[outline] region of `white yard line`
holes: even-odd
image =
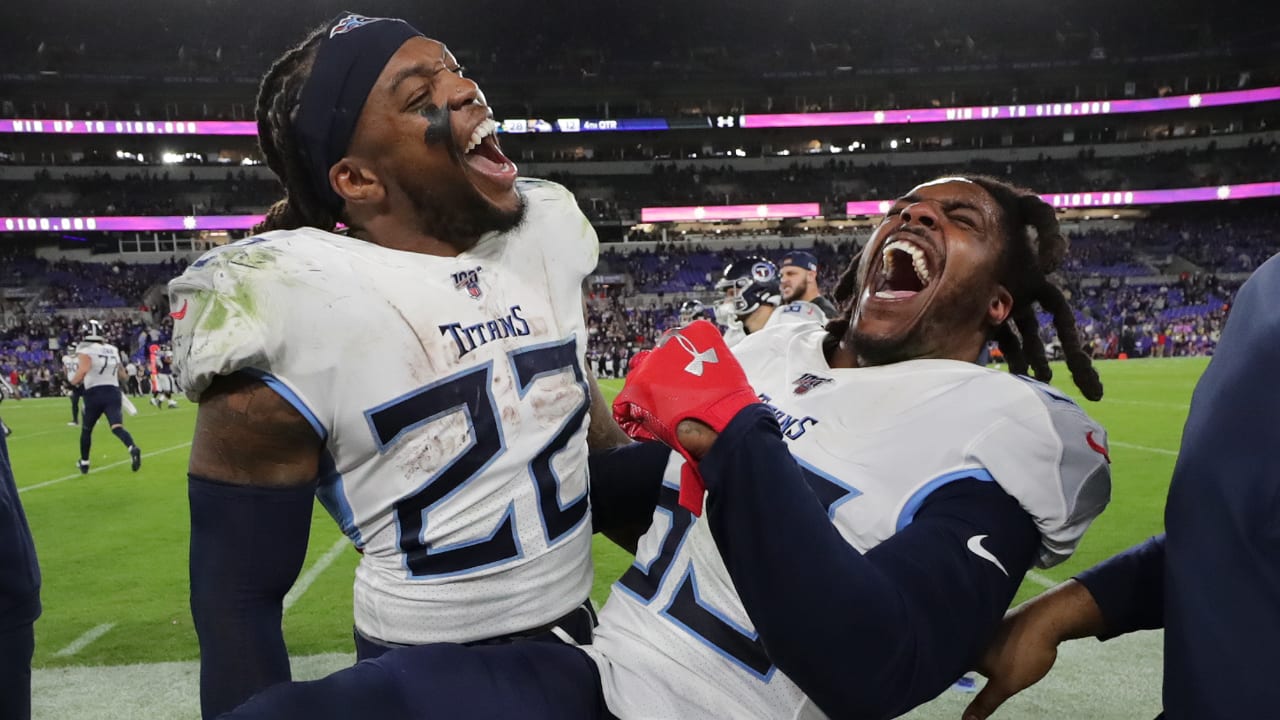
[[[80,429],[80,424],[73,426],[65,424],[64,429],[49,430],[32,433],[16,433],[14,437],[21,440],[47,435],[63,433],[69,436],[73,433],[77,433]],[[157,413],[156,414],[140,415],[136,417],[131,417],[129,421],[130,424],[145,420],[165,417],[161,414]],[[105,418],[99,426],[106,424]],[[11,438],[10,443],[14,442]]]
[[[1122,442],[1108,439],[1108,444],[1113,447],[1117,447],[1137,450],[1150,453],[1174,457],[1178,455],[1177,451]]]
[[[54,657],[66,657],[74,655],[101,637],[114,627],[116,623],[106,623],[97,626],[84,633],[62,649],[54,653]]]
[[[319,576],[340,556],[342,552],[351,542],[344,536],[339,538],[329,550],[322,556],[303,574],[286,595],[283,601],[283,611],[287,612],[293,604],[297,602]]]
[[[77,472],[72,474],[27,486],[21,487],[17,490],[20,494],[32,490],[81,477],[82,473]],[[147,458],[156,456],[172,451],[190,447],[192,443],[188,442],[179,445],[148,453],[143,453],[142,457]],[[132,461],[128,459],[106,465],[95,467],[91,467],[88,474],[92,474],[100,471],[130,463]]]
[[[1058,582],[1047,576],[1034,570],[1028,570],[1024,578],[1045,588],[1051,588],[1059,584]]]

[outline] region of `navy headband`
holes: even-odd
[[[358,120],[370,91],[389,60],[409,38],[425,37],[412,26],[399,19],[366,17],[347,13],[331,24],[318,50],[310,75],[302,88],[296,126],[310,181],[322,203],[335,213],[341,210],[344,201],[331,187],[329,171],[347,152]]]

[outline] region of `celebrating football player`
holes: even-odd
[[[320,28],[275,63],[262,81],[257,108],[260,148],[286,190],[252,238],[207,253],[170,285],[176,371],[181,385],[199,408],[189,468],[191,605],[201,649],[201,698],[204,717],[213,717],[291,674],[281,628],[282,602],[305,557],[314,497],[318,497],[361,555],[354,583],[355,643],[362,660],[396,647],[436,642],[484,642],[560,635],[589,640],[594,615],[587,600],[592,581],[588,446],[626,443],[583,365],[586,340],[581,283],[597,262],[596,234],[566,189],[552,183],[517,178],[516,166],[501,152],[486,99],[446,47],[400,20],[344,15]]]
[[[837,290],[845,314],[832,324],[785,324],[753,334],[732,355],[713,326],[701,321],[678,332],[640,361],[613,407],[627,428],[676,449],[636,562],[615,586],[591,647],[539,644],[478,648],[442,644],[397,651],[319,681],[278,686],[261,694],[231,717],[338,718],[354,707],[387,717],[662,718],[892,718],[939,694],[976,663],[1029,567],[1064,561],[1110,498],[1105,432],[1069,397],[1041,382],[981,367],[974,362],[987,339],[999,338],[1015,368],[1049,378],[1041,347],[1003,329],[1012,321],[1034,338],[1035,302],[1052,311],[1077,385],[1088,399],[1100,399],[1103,389],[1078,341],[1070,308],[1045,275],[1060,263],[1066,246],[1052,209],[1033,194],[983,176],[926,182],[897,201]]]

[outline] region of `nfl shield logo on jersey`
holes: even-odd
[[[797,395],[802,395],[823,384],[833,382],[832,378],[825,378],[809,373],[805,373],[792,383],[796,386],[793,391]]]
[[[481,298],[482,292],[478,282],[478,274],[482,267],[463,271],[451,274],[456,289],[463,290],[465,289],[469,296],[477,300]]]

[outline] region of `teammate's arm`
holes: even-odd
[[[652,523],[654,511],[659,501],[664,473],[673,452],[665,444],[654,442],[637,442],[614,448],[592,451],[589,456],[590,493],[593,530],[606,536],[613,542],[634,555],[639,539],[645,534]]]
[[[995,483],[969,479],[956,481],[932,492],[909,525],[863,555],[843,539],[791,456],[770,410],[756,405],[739,412],[699,463],[708,490],[707,515],[719,551],[770,658],[831,717],[892,718],[935,696],[976,663],[1035,556],[1040,539],[1032,518]]]
[[[990,680],[965,711],[964,720],[984,720],[1009,698],[1041,680],[1051,669],[1057,657],[1057,647],[1064,641],[1092,636],[1105,640],[1131,631],[1163,627],[1163,605],[1164,535],[1160,535],[1103,562],[1008,612],[997,634],[988,647],[978,668]]]
[[[76,372],[70,382],[74,386],[81,385],[85,377],[92,367],[92,359],[89,355],[82,353],[77,353],[78,363]]]
[[[634,554],[640,537],[648,530],[659,497],[663,472],[671,450],[659,443],[633,443],[614,420],[609,403],[605,400],[594,375],[588,367],[589,385],[591,394],[590,423],[588,430],[589,470],[593,531],[603,534],[616,544]]]
[[[603,534],[616,544],[634,554],[639,539],[648,530],[659,497],[663,473],[670,451],[664,445],[653,443],[633,443],[613,418],[611,407],[603,396],[593,372],[587,367],[591,401],[588,432],[589,470],[593,531]]]
[[[302,415],[264,383],[239,375],[217,377],[201,396],[189,466],[189,498],[191,517],[190,572],[192,613],[201,649],[201,704],[205,719],[232,709],[266,686],[290,679],[290,668],[281,628],[283,598],[296,579],[305,557],[322,441]]]
[[[590,423],[588,429],[588,447],[592,450],[608,449],[627,445],[633,442],[619,426],[613,417],[610,404],[605,400],[592,370],[587,366],[586,371],[591,397],[591,404],[589,412]]]

